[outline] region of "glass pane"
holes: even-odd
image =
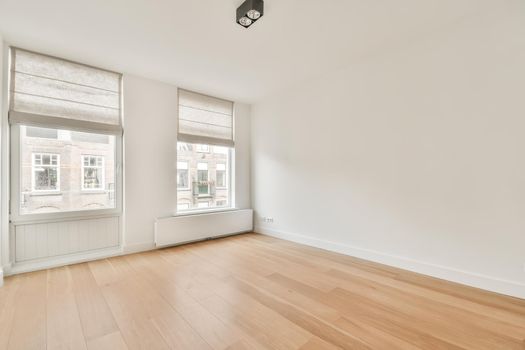
[[[230,190],[228,186],[230,174],[226,169],[229,169],[231,149],[222,147],[218,148],[215,146],[191,144],[179,142],[177,147],[178,151],[177,158],[177,179],[178,187],[177,210],[182,211],[203,208],[204,204],[209,208],[219,207],[223,208],[230,206]],[[202,152],[202,150],[208,150],[208,152]]]
[[[105,209],[115,208],[115,183],[116,179],[115,168],[115,149],[116,137],[112,136],[88,133],[82,133],[59,129],[43,129],[36,133],[32,130],[28,136],[28,127],[20,125],[20,215],[30,214]],[[89,140],[99,140],[101,136],[108,138],[108,143],[95,142]],[[48,138],[50,134],[57,135],[57,138]],[[84,134],[80,137],[72,137],[73,133],[77,135]]]

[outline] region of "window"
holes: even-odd
[[[82,158],[82,190],[103,190],[105,181],[104,176],[104,156],[83,155]]]
[[[210,151],[210,147],[209,145],[197,144],[196,147],[196,151],[198,152],[205,153],[209,153]]]
[[[118,171],[121,157],[121,136],[123,131],[121,121],[121,74],[15,48],[10,48],[11,61],[10,76],[9,122],[10,126],[12,176],[11,181],[11,217],[15,225],[29,220],[44,219],[50,222],[67,217],[73,217],[106,214],[120,215],[121,201],[121,176]]]
[[[232,190],[230,165],[234,154],[233,115],[233,102],[185,90],[179,88],[178,93],[179,112],[178,117],[178,150],[177,155],[178,173],[187,170],[180,162],[186,162],[190,191],[177,190],[178,210],[189,210],[207,208],[227,207],[232,204],[231,196]],[[188,209],[179,207],[186,203],[190,204]]]
[[[27,136],[27,126],[18,126],[20,137],[18,146],[20,158],[19,175],[20,200],[19,211],[21,215],[30,214],[89,210],[106,209],[112,209],[116,207],[115,189],[116,175],[115,165],[116,149],[116,137],[112,135],[106,135],[110,143],[106,144],[75,141],[71,136],[73,131],[61,129],[53,129],[58,136],[57,140],[44,137]],[[39,134],[44,135],[51,133],[40,127]],[[89,133],[94,137],[99,134]]]
[[[181,162],[177,162],[177,187],[179,190],[182,189],[189,189],[189,175],[188,162],[180,161]]]
[[[198,195],[209,195],[210,193],[210,185],[208,179],[209,175],[208,168],[208,164],[206,163],[198,163],[197,166],[197,177]]]
[[[60,191],[60,157],[58,154],[38,153],[32,153],[32,191]]]
[[[222,163],[218,163],[217,165],[216,172],[216,180],[217,188],[225,188],[227,187],[226,168],[226,164]]]
[[[227,207],[230,202],[231,190],[229,185],[230,181],[229,166],[233,152],[230,148],[226,148],[226,152],[217,153],[214,146],[210,146],[210,150],[214,149],[203,158],[202,154],[196,151],[196,145],[178,142],[177,181],[178,187],[177,210],[182,211],[202,208],[203,203],[207,203],[207,208],[221,207],[222,208]]]

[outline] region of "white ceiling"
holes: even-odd
[[[143,76],[237,101],[254,102],[287,87],[302,83],[313,77],[351,62],[444,28],[450,23],[481,10],[482,0],[265,0],[265,17],[246,30],[235,23],[235,10],[242,0],[0,0],[0,33],[9,44],[122,72]]]

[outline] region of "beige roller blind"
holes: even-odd
[[[75,125],[85,126],[92,123],[99,128],[106,126],[110,129],[116,130],[121,128],[121,74],[116,73],[57,58],[12,47],[11,56],[10,119],[12,123],[22,123],[26,122],[34,124],[43,123],[60,124],[64,126]]]
[[[186,90],[178,89],[179,101],[178,140],[185,142],[208,144],[231,147],[234,147],[233,122],[233,102],[208,96]]]

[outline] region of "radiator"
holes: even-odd
[[[226,235],[253,231],[253,210],[249,209],[242,210],[237,210],[177,216],[158,218],[155,223],[155,243],[157,247],[162,247],[196,241]]]

